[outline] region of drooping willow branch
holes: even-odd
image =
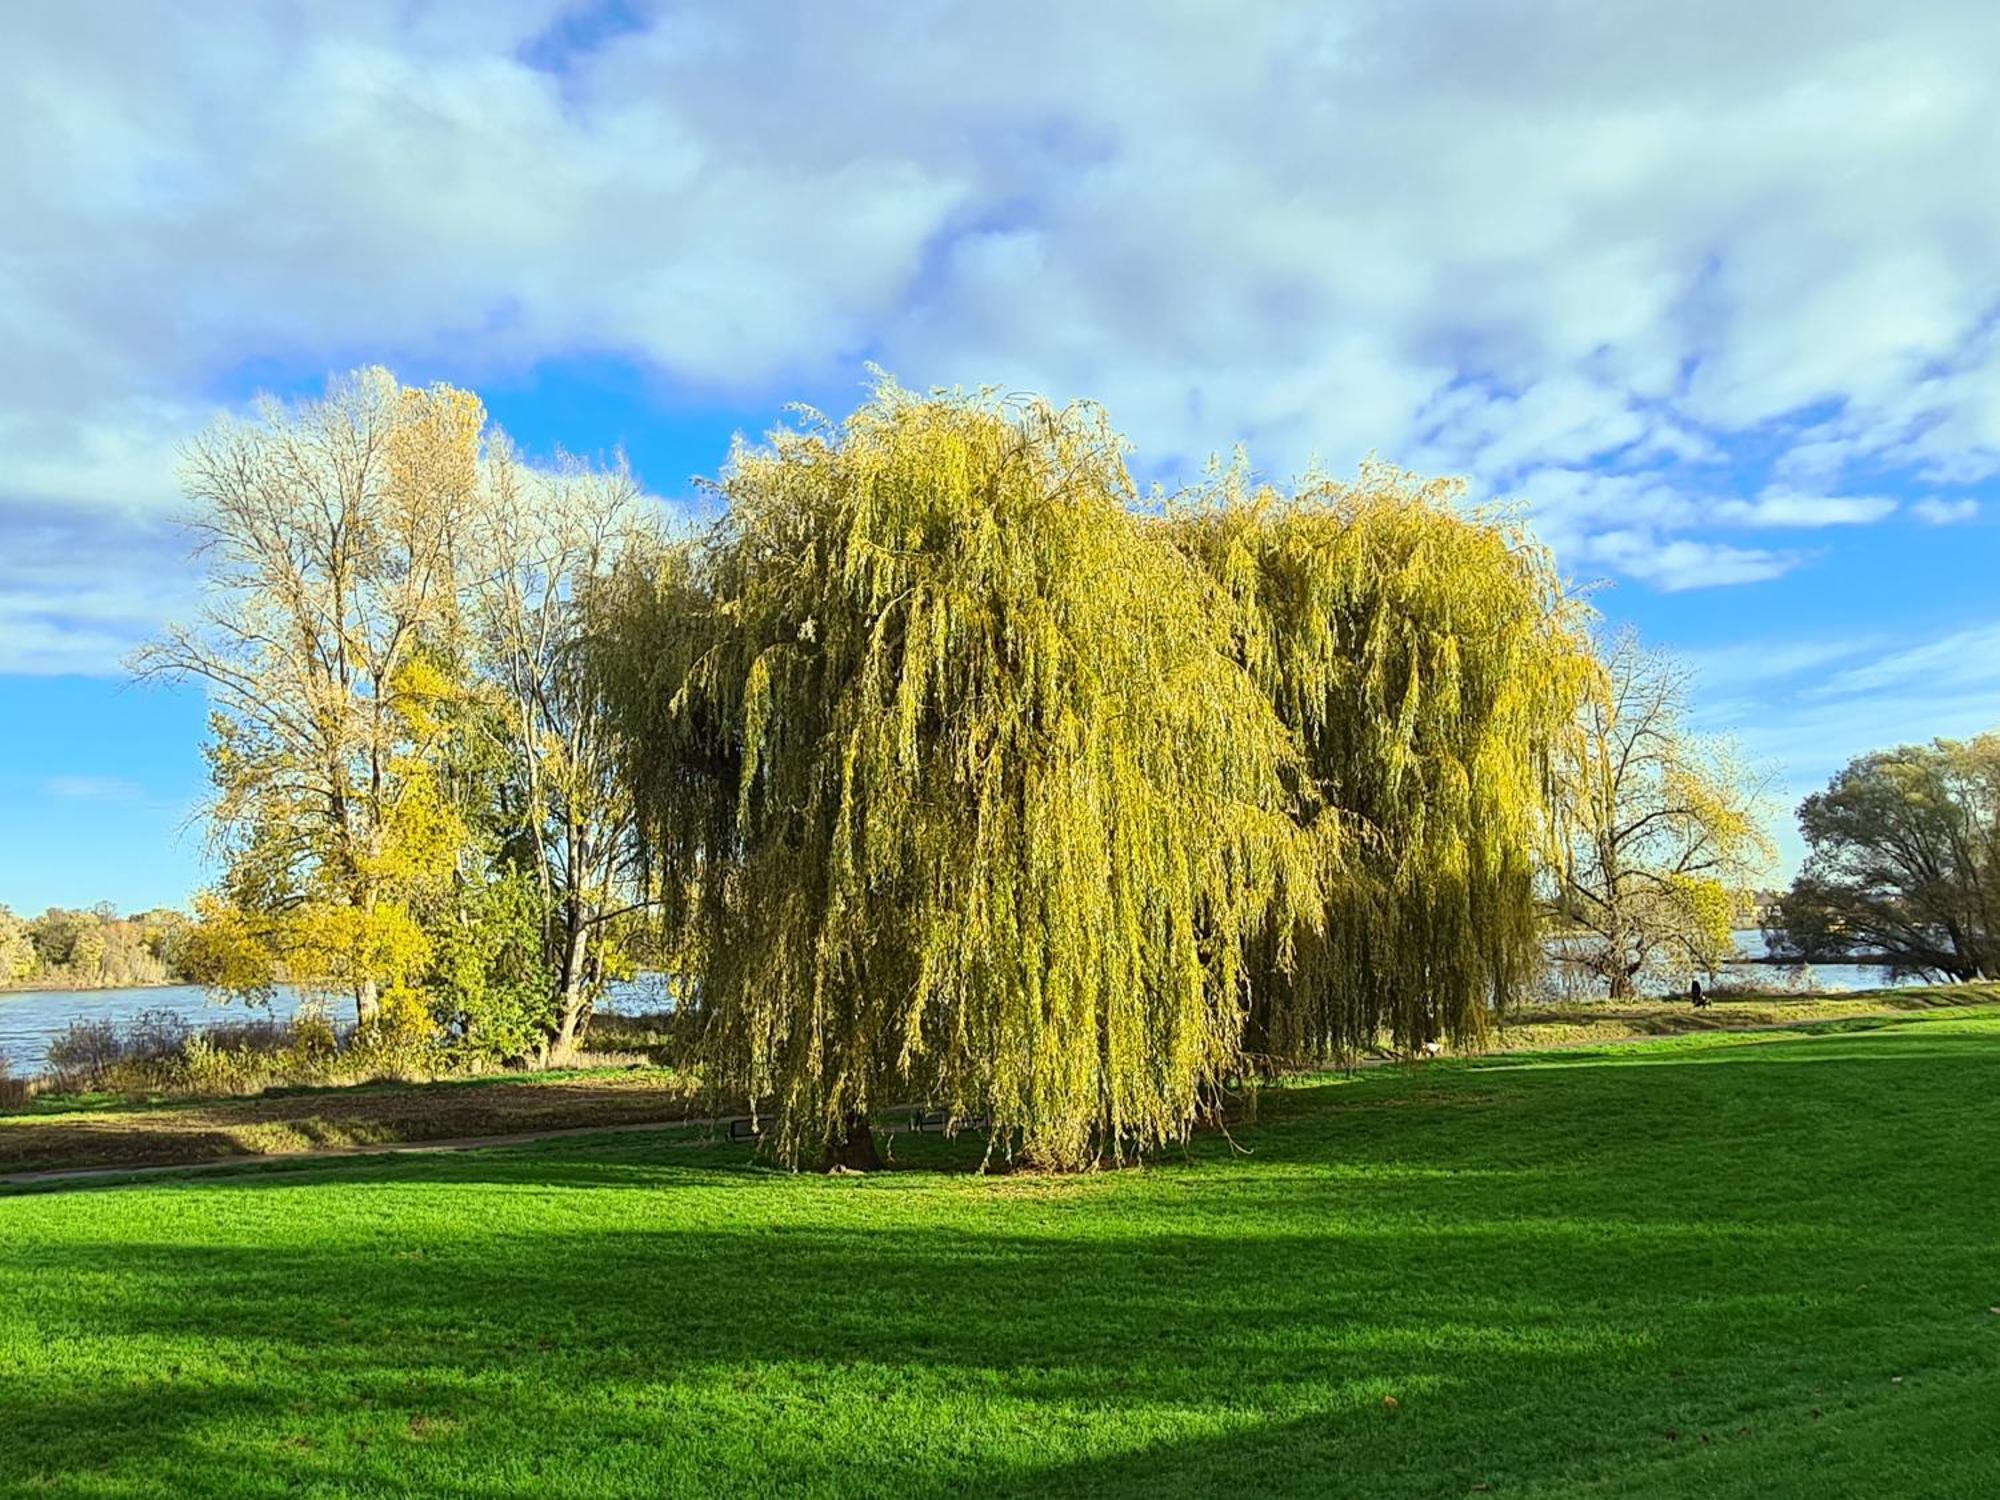
[[[1405,1038],[1478,1031],[1483,1006],[1518,988],[1532,933],[1531,859],[1547,828],[1547,743],[1574,706],[1581,636],[1544,557],[1510,529],[1380,473],[1288,501],[1233,489],[1195,497],[1164,519],[1140,515],[1119,440],[1098,410],[980,396],[919,398],[889,385],[843,425],[816,421],[737,451],[716,487],[728,510],[708,534],[625,569],[595,600],[594,669],[642,819],[705,1076],[768,1113],[788,1159],[843,1141],[883,1104],[922,1100],[990,1125],[1034,1161],[1070,1168],[1182,1138],[1249,1047],[1295,1055],[1336,1050],[1382,1024]]]

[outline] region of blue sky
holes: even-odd
[[[199,597],[176,518],[176,446],[260,390],[305,393],[359,363],[470,385],[530,451],[625,452],[664,505],[795,399],[842,412],[877,361],[910,385],[992,383],[1102,401],[1133,440],[1139,472],[1170,481],[1240,442],[1266,472],[1348,468],[1370,453],[1516,500],[1607,616],[1687,655],[1701,671],[1700,719],[1776,769],[1785,806],[1865,748],[2000,726],[2000,30],[1990,4],[1776,0],[1594,6],[1559,0],[1284,5],[572,4],[549,0],[237,7],[101,2],[0,8],[0,89],[11,136],[0,179],[0,719],[0,903],[181,902],[200,881],[200,694],[125,684],[119,659]]]

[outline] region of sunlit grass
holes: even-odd
[[[1961,1012],[1879,1022],[1871,1030],[1724,1035],[1363,1071],[1265,1092],[1254,1119],[1142,1170],[1059,1178],[910,1169],[860,1180],[781,1175],[720,1144],[624,1135],[464,1156],[284,1169],[0,1201],[0,1493],[768,1494],[1975,1495],[1999,1493],[2000,1228],[2000,1016]],[[897,1136],[893,1152],[906,1168],[967,1166],[971,1143]]]
[[[1861,992],[1739,993],[1720,996],[1706,1009],[1696,1010],[1682,997],[1523,1006],[1509,1015],[1497,1033],[1496,1044],[1507,1051],[1758,1027],[1792,1026],[1823,1021],[1890,1016],[1940,1009],[2000,1007],[2000,984],[1981,983],[1893,988]]]

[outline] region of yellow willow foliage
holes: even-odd
[[[1404,1048],[1446,1035],[1457,1041],[1479,1039],[1496,1009],[1523,992],[1540,960],[1533,882],[1539,858],[1552,849],[1553,761],[1598,673],[1581,604],[1566,596],[1548,554],[1502,517],[1458,509],[1458,486],[1371,464],[1350,485],[1315,479],[1294,496],[1250,486],[1239,466],[1168,508],[1169,534],[1222,588],[1233,606],[1238,656],[1300,739],[1317,794],[1353,841],[1349,878],[1324,881],[1324,912],[1292,934],[1295,957],[1282,962],[1282,941],[1266,938],[1256,964],[1251,1046],[1281,1059],[1353,1053],[1386,1030]]]
[[[845,1142],[872,1108],[916,1101],[990,1119],[994,1134],[1045,1166],[1074,1167],[1182,1138],[1240,1055],[1248,942],[1281,906],[1286,928],[1316,906],[1316,870],[1330,862],[1301,830],[1295,741],[1232,654],[1228,612],[1213,585],[1136,514],[1119,441],[1095,408],[911,395],[889,385],[839,427],[816,419],[758,449],[739,447],[718,487],[729,511],[711,533],[644,570],[631,566],[598,601],[597,677],[618,729],[666,901],[667,936],[684,956],[708,1080],[768,1111],[784,1158]]]

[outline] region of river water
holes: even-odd
[[[1886,968],[1869,965],[1826,964],[1795,969],[1763,964],[1743,963],[1725,966],[1722,976],[1723,983],[1776,990],[1792,989],[1830,993],[1840,993],[1919,983],[1912,979],[1894,979]],[[1734,933],[1738,953],[1747,958],[1761,957],[1768,951],[1761,931],[1751,930]]]
[[[197,1026],[257,1019],[291,1019],[300,1004],[295,992],[281,989],[267,1006],[211,1003],[204,988],[183,985],[84,990],[33,990],[0,992],[0,1051],[17,1077],[41,1071],[49,1041],[75,1022],[109,1022],[122,1028],[144,1011],[171,1011]]]
[[[290,989],[278,989],[267,1006],[215,1001],[202,987],[182,985],[89,990],[40,990],[0,991],[0,1052],[16,1077],[31,1076],[44,1068],[48,1043],[75,1022],[110,1022],[122,1028],[143,1013],[169,1010],[196,1028],[268,1019],[289,1020],[301,1006],[301,995]],[[615,987],[598,1008],[606,1012],[656,1010],[665,1006],[658,986],[644,981]],[[330,1012],[337,1023],[352,1020],[351,1004],[336,1004]]]
[[[111,1022],[122,1027],[146,1011],[172,1011],[196,1027],[260,1019],[290,1019],[302,1003],[296,991],[279,990],[266,1008],[210,1000],[208,992],[196,986],[160,986],[121,989],[0,992],[0,1053],[16,1076],[29,1076],[43,1069],[48,1043],[76,1021]],[[1759,988],[1842,992],[1883,987],[1892,982],[1886,970],[1868,966],[1824,965],[1801,972],[1767,965],[1729,965],[1722,976],[1725,983]],[[616,986],[599,1007],[608,1012],[657,1010],[666,1006],[657,983]],[[1739,951],[1749,958],[1764,953],[1762,934],[1752,931],[1737,934]],[[335,1009],[336,1021],[348,1019],[345,1007]]]

